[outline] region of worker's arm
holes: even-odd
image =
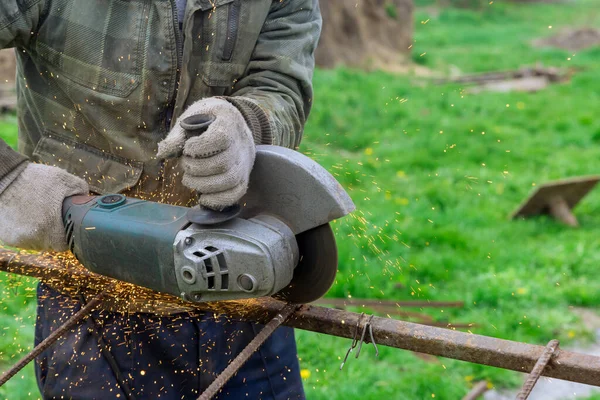
[[[4,141],[0,139],[0,241],[11,246],[35,250],[46,250],[65,251],[67,247],[62,219],[62,207],[64,199],[72,195],[87,194],[89,190],[86,182],[79,178],[74,176],[59,168],[38,164],[30,163],[27,158],[11,149]]]
[[[322,22],[318,0],[283,0],[274,1],[255,48],[245,76],[236,83],[232,97],[228,98],[245,116],[254,135],[263,144],[273,144],[295,149],[300,143],[304,126],[311,108],[313,94],[312,85],[312,78],[314,67],[314,53],[321,31]]]
[[[21,47],[26,47],[29,42],[34,35],[45,5],[45,0],[0,0],[0,48]]]
[[[62,220],[62,205],[65,198],[77,194],[87,194],[89,190],[86,182],[56,167],[30,163],[26,157],[16,152],[0,138],[0,242],[17,247],[35,250],[51,250],[62,251],[67,249],[67,245]],[[39,23],[47,0],[0,0],[0,48],[20,47],[26,49]]]
[[[248,73],[236,83],[232,96],[221,98],[204,99],[192,104],[181,116],[165,140],[159,144],[158,158],[164,158],[182,153],[182,162],[184,169],[183,184],[201,194],[199,204],[216,209],[221,209],[238,202],[246,192],[255,156],[255,144],[272,144],[296,149],[300,142],[304,125],[311,107],[312,97],[312,77],[314,66],[314,53],[320,34],[322,21],[317,0],[282,0],[273,2],[247,68]],[[209,114],[216,119],[203,135],[188,139],[179,122],[191,115]]]

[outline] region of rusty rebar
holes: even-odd
[[[136,400],[136,397],[125,379],[117,362],[114,356],[102,333],[102,328],[101,326],[91,313],[89,316],[89,330],[96,340],[97,340],[100,351],[103,357],[108,364],[118,384],[125,396],[125,400]],[[85,306],[88,302],[85,295],[79,294],[78,298],[81,302]]]
[[[197,400],[211,400],[223,387],[239,370],[245,363],[260,347],[283,322],[292,314],[296,311],[299,306],[291,304],[287,304],[283,308],[272,320],[268,322],[258,334],[254,338],[226,368],[209,386]]]
[[[76,325],[85,318],[100,305],[105,294],[104,293],[100,293],[83,307],[63,324],[40,343],[30,352],[0,377],[0,387],[1,387],[38,356],[44,351],[50,347],[65,333]]]
[[[488,387],[488,382],[486,381],[481,381],[476,384],[475,384],[471,390],[467,395],[462,398],[462,400],[476,400],[480,398],[485,392],[489,390]]]
[[[540,358],[535,365],[533,369],[527,378],[516,398],[516,400],[527,400],[537,382],[548,364],[555,353],[559,345],[559,340],[552,340],[547,345],[544,352]]]
[[[419,324],[379,317],[373,317],[371,322],[376,343],[380,345],[486,365],[527,373],[532,370],[545,350],[544,346],[533,345],[441,328],[425,326]],[[0,250],[0,271],[4,271],[63,282],[80,288],[89,284],[87,288],[92,292],[100,287],[104,289],[110,285],[113,280],[90,272],[61,268],[48,261],[44,255],[21,255],[14,257],[15,253],[8,250]],[[351,312],[309,305],[304,305],[283,324],[290,327],[352,339],[360,314]],[[175,306],[227,314],[243,320],[266,324],[280,311],[284,303],[271,298],[264,298],[254,301],[245,302],[242,306],[234,302],[232,307],[227,307],[228,302],[214,303],[186,303],[173,296],[160,295],[147,289],[136,289],[138,295],[142,293],[160,297],[163,303],[167,302]],[[597,386],[600,386],[600,357],[565,351],[561,351],[550,362],[543,372],[544,376]]]
[[[458,308],[464,307],[464,301],[422,301],[416,300],[404,301],[400,301],[385,299],[370,299],[348,298],[342,298],[338,299],[330,298],[325,298],[312,303],[316,305],[346,306],[361,307],[368,307],[373,306],[397,308],[402,307],[430,308],[435,307]]]
[[[458,323],[435,321],[432,316],[426,314],[402,310],[396,303],[392,301],[380,304],[376,303],[368,305],[357,305],[362,303],[344,305],[340,302],[346,299],[323,299],[323,301],[316,302],[311,304],[323,306],[336,304],[333,308],[346,310],[350,307],[373,310],[372,311],[389,317],[396,316],[404,319],[409,318],[416,320],[415,322],[424,325],[442,327],[453,329],[471,329],[479,327],[479,324],[473,323]],[[437,303],[436,307],[442,304],[453,307],[457,307],[460,302],[433,302]],[[406,304],[411,304],[411,307],[421,307],[424,302],[420,301],[414,305],[409,302],[403,302]],[[334,300],[334,302],[327,301]]]

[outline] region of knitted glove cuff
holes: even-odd
[[[259,145],[264,144],[269,145],[273,144],[273,131],[268,117],[265,111],[257,104],[251,100],[241,97],[220,97],[229,102],[239,110],[249,127],[253,135],[255,144]]]
[[[0,139],[0,194],[11,184],[26,167],[28,163],[27,157],[15,151],[7,145],[4,141]]]
[[[29,164],[29,162],[23,162],[10,172],[1,179],[0,180],[0,195],[12,184],[27,167]]]

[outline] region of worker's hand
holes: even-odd
[[[38,164],[30,163],[20,174],[0,195],[0,240],[8,245],[31,250],[44,250],[67,251],[66,237],[62,217],[62,206],[65,198],[74,195],[89,194],[88,184],[83,180],[59,168]]]
[[[250,174],[254,163],[256,150],[252,133],[240,111],[226,100],[215,98],[210,98],[193,103],[181,116],[170,133],[159,145],[157,158],[168,158],[174,155],[183,153],[182,162],[184,170],[183,181],[184,185],[200,193],[199,203],[203,206],[213,209],[219,210],[237,203],[246,192]],[[185,131],[180,125],[180,121],[188,117],[201,114],[214,116],[214,121],[202,135],[186,139]]]

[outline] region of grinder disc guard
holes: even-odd
[[[290,284],[275,295],[276,298],[296,304],[304,304],[317,300],[327,293],[334,282],[337,271],[338,261],[337,249],[334,234],[329,224],[324,224],[296,236],[299,249],[300,260],[294,271],[294,275]]]

